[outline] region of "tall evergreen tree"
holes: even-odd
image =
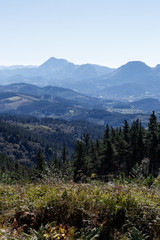
[[[127,120],[124,120],[123,130],[124,138],[127,143],[129,143],[130,137],[129,136],[130,128],[128,123]]]
[[[108,140],[110,139],[110,129],[108,124],[107,123],[106,128],[104,132],[103,138],[102,139],[104,145],[107,141]]]
[[[157,119],[154,110],[150,116],[148,124],[148,128],[147,141],[147,145],[149,158],[150,162],[149,171],[154,175],[158,174],[157,173],[158,161],[156,151],[158,144],[158,124]]]
[[[80,176],[78,176],[79,171],[82,171],[83,173],[84,167],[85,161],[84,163],[85,152],[84,145],[82,141],[77,141],[75,149],[74,164],[74,181],[80,181]]]
[[[39,172],[43,172],[45,165],[44,157],[42,151],[40,147],[35,157],[36,161],[36,168]]]

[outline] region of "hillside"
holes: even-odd
[[[0,113],[3,114],[7,113],[12,115],[21,114],[30,115],[42,118],[45,117],[66,119],[67,120],[84,120],[98,124],[102,125],[106,125],[108,123],[113,126],[117,126],[123,124],[124,119],[126,119],[130,122],[137,118],[140,118],[144,125],[150,111],[148,111],[138,106],[143,106],[140,104],[131,105],[125,101],[125,104],[130,106],[130,111],[124,108],[123,112],[115,108],[116,105],[124,105],[120,101],[106,100],[102,98],[94,98],[69,89],[57,87],[48,86],[44,87],[39,87],[35,85],[23,83],[16,83],[8,85],[4,86],[0,93]]]
[[[57,120],[49,119],[38,119],[33,117],[21,116],[1,116],[0,123],[0,152],[5,156],[13,161],[17,161],[22,164],[30,166],[34,164],[35,160],[35,156],[39,148],[41,148],[45,156],[46,161],[54,160],[56,157],[61,159],[63,146],[65,145],[67,152],[67,158],[71,160],[74,149],[75,142],[82,137],[84,133],[88,133],[92,139],[101,138],[104,128],[100,126],[83,121],[76,121],[68,122],[64,120],[56,119]]]

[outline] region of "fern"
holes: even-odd
[[[128,233],[127,240],[147,240],[148,238],[149,237],[145,234],[144,234],[136,228],[133,228],[131,232]]]

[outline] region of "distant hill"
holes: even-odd
[[[146,98],[144,99],[143,99],[131,102],[113,102],[112,106],[113,110],[119,111],[118,110],[118,109],[121,110],[119,109],[125,110],[123,109],[131,111],[133,110],[134,113],[134,110],[141,111],[141,112],[150,114],[153,110],[157,112],[158,114],[160,111],[160,101],[157,99],[150,98]]]
[[[94,66],[90,64],[84,64],[86,65],[81,65],[72,75],[73,78],[80,79],[90,79],[98,76],[98,75]]]
[[[134,106],[128,106],[135,111],[128,112],[125,108],[124,111],[125,114],[121,114],[119,110],[115,110],[115,104],[121,105],[121,102],[114,101],[97,98],[89,97],[85,95],[69,89],[51,86],[41,87],[32,84],[22,83],[16,83],[8,85],[2,87],[0,94],[0,113],[5,114],[5,113],[14,114],[25,114],[40,117],[40,118],[47,117],[56,118],[60,118],[68,120],[86,120],[97,124],[104,125],[108,123],[114,126],[118,126],[122,124],[125,118],[130,122],[138,117],[142,119],[145,123],[147,115],[139,115],[139,113],[143,113],[143,111],[139,112]]]
[[[133,62],[129,62],[126,64],[117,69],[113,72],[104,78],[106,79],[108,84],[114,85],[118,85],[126,83],[147,83],[153,75],[154,71],[153,69],[148,66],[144,63],[139,61],[131,61]]]
[[[70,89],[52,86],[40,87],[37,86],[32,84],[22,83],[14,83],[12,84],[7,85],[1,90],[9,91],[13,91],[17,93],[29,95],[37,97],[43,97],[43,99],[51,99],[52,97],[56,98],[57,97],[72,101],[76,104],[84,104],[86,108],[88,106],[93,107],[99,106],[98,107],[102,106],[99,99],[91,97],[88,96],[72,90]]]
[[[139,109],[143,111],[147,111],[150,112],[154,110],[155,111],[160,112],[160,101],[158,99],[147,98],[137,101],[135,101],[129,104],[132,106],[136,109]]]

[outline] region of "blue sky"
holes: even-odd
[[[78,64],[87,63],[94,63],[111,67],[117,67],[131,60],[140,60],[152,67],[160,63],[160,1],[158,0],[73,0],[0,0],[0,65],[15,65],[19,64],[30,65],[39,65],[51,57],[64,58],[70,61]]]

